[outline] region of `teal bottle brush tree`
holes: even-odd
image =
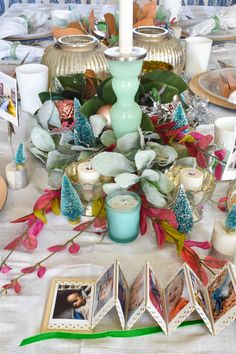
[[[9,188],[12,189],[21,189],[27,186],[28,185],[28,181],[27,172],[25,164],[26,158],[24,151],[24,146],[22,142],[18,145],[18,147],[16,151],[15,156],[13,156],[14,160],[6,166],[6,176]]]
[[[79,222],[84,210],[83,207],[82,203],[77,193],[68,177],[65,174],[62,179],[61,201],[61,213],[72,223],[77,223]]]

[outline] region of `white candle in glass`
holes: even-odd
[[[220,253],[225,256],[233,257],[236,253],[236,232],[234,233],[229,233],[227,232],[223,222],[221,221],[217,221],[214,226],[212,235],[211,242],[213,248]]]
[[[189,191],[189,190],[193,191],[197,191],[201,189],[203,182],[204,176],[203,172],[197,169],[190,167],[185,167],[187,168],[183,168],[180,172],[180,182],[184,187],[185,191]]]
[[[108,201],[108,205],[114,209],[121,210],[128,210],[133,208],[137,206],[138,204],[138,200],[132,196],[127,194],[128,195],[121,195],[115,196]]]
[[[80,164],[79,164],[77,168],[77,171],[78,181],[81,185],[88,184],[89,184],[93,185],[99,182],[101,177],[100,173],[91,166],[90,162],[84,162]]]
[[[119,49],[121,54],[128,55],[132,53],[133,45],[133,0],[120,0],[119,3]]]

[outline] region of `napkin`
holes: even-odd
[[[1,17],[0,26],[0,39],[11,36],[16,35],[23,35],[27,34],[33,29],[39,27],[43,25],[47,22],[48,18],[48,14],[42,13],[44,12],[29,10],[23,10],[25,11],[20,11],[18,16],[14,16],[6,15]]]
[[[192,27],[189,32],[191,36],[202,35],[208,34],[212,32],[216,34],[219,29],[223,29],[227,30],[229,28],[235,28],[236,26],[236,5],[232,5],[234,6],[229,7],[226,9],[220,11],[218,15],[219,16],[213,16],[197,24]]]
[[[34,47],[20,44],[19,42],[12,42],[4,40],[0,40],[0,61],[4,58],[20,59],[20,60],[24,59],[28,52],[29,54],[26,61],[31,61],[36,58],[41,58],[42,57],[44,52],[43,48],[38,47]]]

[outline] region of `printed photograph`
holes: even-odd
[[[56,295],[52,318],[55,319],[77,320],[88,321],[92,308],[91,289],[92,289],[90,285],[77,286],[75,285],[72,286],[69,284],[58,285]]]
[[[16,80],[10,76],[0,72],[0,118],[2,118],[18,126],[17,105],[17,91]]]
[[[165,290],[165,295],[167,308],[167,312],[168,320],[169,322],[173,320],[179,313],[189,302],[189,295],[185,277],[183,269],[179,271],[179,272],[170,283]]]
[[[145,279],[144,270],[142,270],[137,276],[131,286],[130,291],[129,307],[128,318],[130,318],[133,314],[139,307],[144,301],[144,299],[145,293],[144,295],[145,287],[144,281]]]
[[[127,301],[128,295],[128,286],[123,273],[119,266],[119,270],[118,287],[118,298],[125,318],[126,308]]]
[[[209,316],[207,306],[207,304],[204,293],[204,288],[201,282],[197,276],[193,273],[190,270],[190,274],[191,282],[193,287],[194,295],[195,299],[198,304],[202,309],[207,316],[208,318]]]
[[[163,318],[163,309],[161,295],[161,291],[155,275],[151,269],[149,269],[149,297],[152,304],[156,309]]]
[[[216,322],[218,320],[236,305],[236,294],[234,288],[228,269],[225,269],[214,281],[208,288],[209,297],[214,321]]]
[[[114,295],[114,288],[113,290],[114,284],[114,263],[102,276],[98,281],[96,284],[95,291],[95,299],[94,312],[94,316],[99,312]]]

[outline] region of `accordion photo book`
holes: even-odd
[[[130,288],[129,288],[119,262],[115,261],[97,280],[92,279],[60,278],[54,279],[52,283],[43,321],[42,331],[92,331],[110,310],[115,309],[122,329],[131,329],[146,311],[162,329],[165,334],[169,335],[196,310],[213,336],[222,331],[225,327],[236,319],[236,277],[232,264],[228,263],[211,281],[206,288],[188,265],[184,264],[170,280],[165,288],[161,287],[157,278],[148,261],[134,280]]]

